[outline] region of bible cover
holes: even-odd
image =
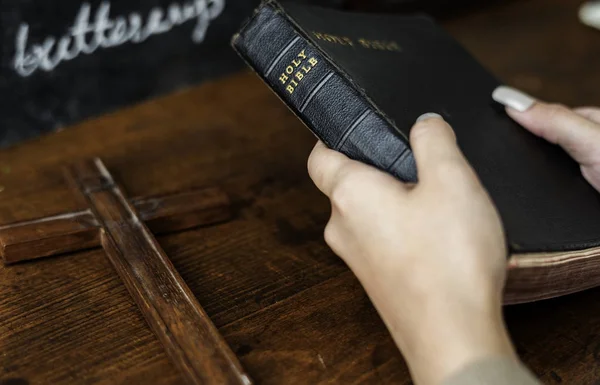
[[[386,15],[343,12],[285,2],[265,1],[233,39],[233,47],[314,134],[329,147],[388,172],[403,181],[416,181],[418,176],[408,139],[410,129],[419,115],[428,112],[440,113],[455,130],[459,145],[479,176],[497,206],[505,226],[512,256],[509,266],[526,270],[515,290],[530,291],[527,295],[517,294],[513,302],[549,297],[600,284],[600,272],[588,270],[590,259],[600,255],[600,201],[598,193],[584,180],[577,165],[562,149],[534,136],[509,118],[502,107],[491,99],[492,90],[502,84],[430,18],[424,15]]]

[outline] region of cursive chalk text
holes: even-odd
[[[193,20],[197,21],[191,37],[194,43],[200,43],[204,41],[210,23],[221,14],[225,6],[225,0],[194,0],[182,3],[173,3],[164,9],[159,7],[152,8],[145,21],[140,13],[134,11],[127,16],[110,17],[110,2],[105,1],[100,4],[91,20],[91,7],[89,3],[83,3],[73,25],[63,37],[47,36],[41,43],[28,46],[30,28],[27,23],[22,23],[18,30],[16,38],[16,51],[14,59],[14,68],[19,75],[27,77],[39,70],[50,72],[63,62],[75,59],[82,54],[91,54],[101,48],[108,48],[120,46],[126,43],[140,43],[152,36],[166,33],[178,26]]]

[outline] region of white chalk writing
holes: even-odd
[[[145,21],[139,12],[133,12],[126,16],[110,17],[110,2],[106,1],[102,2],[96,11],[92,22],[90,18],[92,9],[89,3],[83,3],[73,25],[64,36],[60,37],[49,36],[42,40],[42,44],[33,44],[28,47],[30,28],[29,24],[23,22],[19,28],[16,39],[16,53],[14,59],[14,68],[19,75],[27,77],[39,70],[50,72],[63,62],[72,60],[83,54],[91,54],[101,48],[117,47],[126,43],[140,43],[152,36],[167,33],[175,27],[196,19],[196,24],[192,34],[192,42],[199,43],[204,41],[211,22],[221,14],[225,7],[225,0],[195,0],[184,3],[173,3],[165,8],[156,7],[151,9]]]

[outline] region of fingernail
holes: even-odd
[[[502,104],[507,107],[514,109],[520,112],[524,112],[531,108],[536,101],[534,98],[516,89],[506,86],[499,86],[493,91],[492,97],[495,101]]]
[[[425,113],[417,118],[416,122],[420,122],[428,119],[435,118],[442,119],[443,121],[443,117],[440,115],[436,113]]]
[[[586,25],[600,29],[600,2],[594,1],[588,1],[581,6],[579,12],[579,18],[582,23]]]

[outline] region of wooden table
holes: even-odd
[[[321,233],[329,215],[329,203],[311,184],[304,166],[315,139],[253,74],[241,73],[87,122],[0,153],[0,224],[44,216],[78,208],[58,169],[68,162],[100,155],[130,196],[160,194],[195,187],[219,185],[233,197],[237,219],[222,225],[160,237],[160,243],[255,382],[261,384],[342,384],[411,383],[405,364],[363,290],[349,270],[326,246]],[[101,249],[0,268],[0,385],[49,384],[178,384],[182,382]],[[508,83],[544,98],[571,104],[600,104],[600,32],[579,25],[576,18],[579,1],[555,0],[522,0],[468,13],[445,22],[446,27],[493,71]],[[506,308],[507,323],[523,360],[547,383],[600,384],[600,288],[554,300]]]

